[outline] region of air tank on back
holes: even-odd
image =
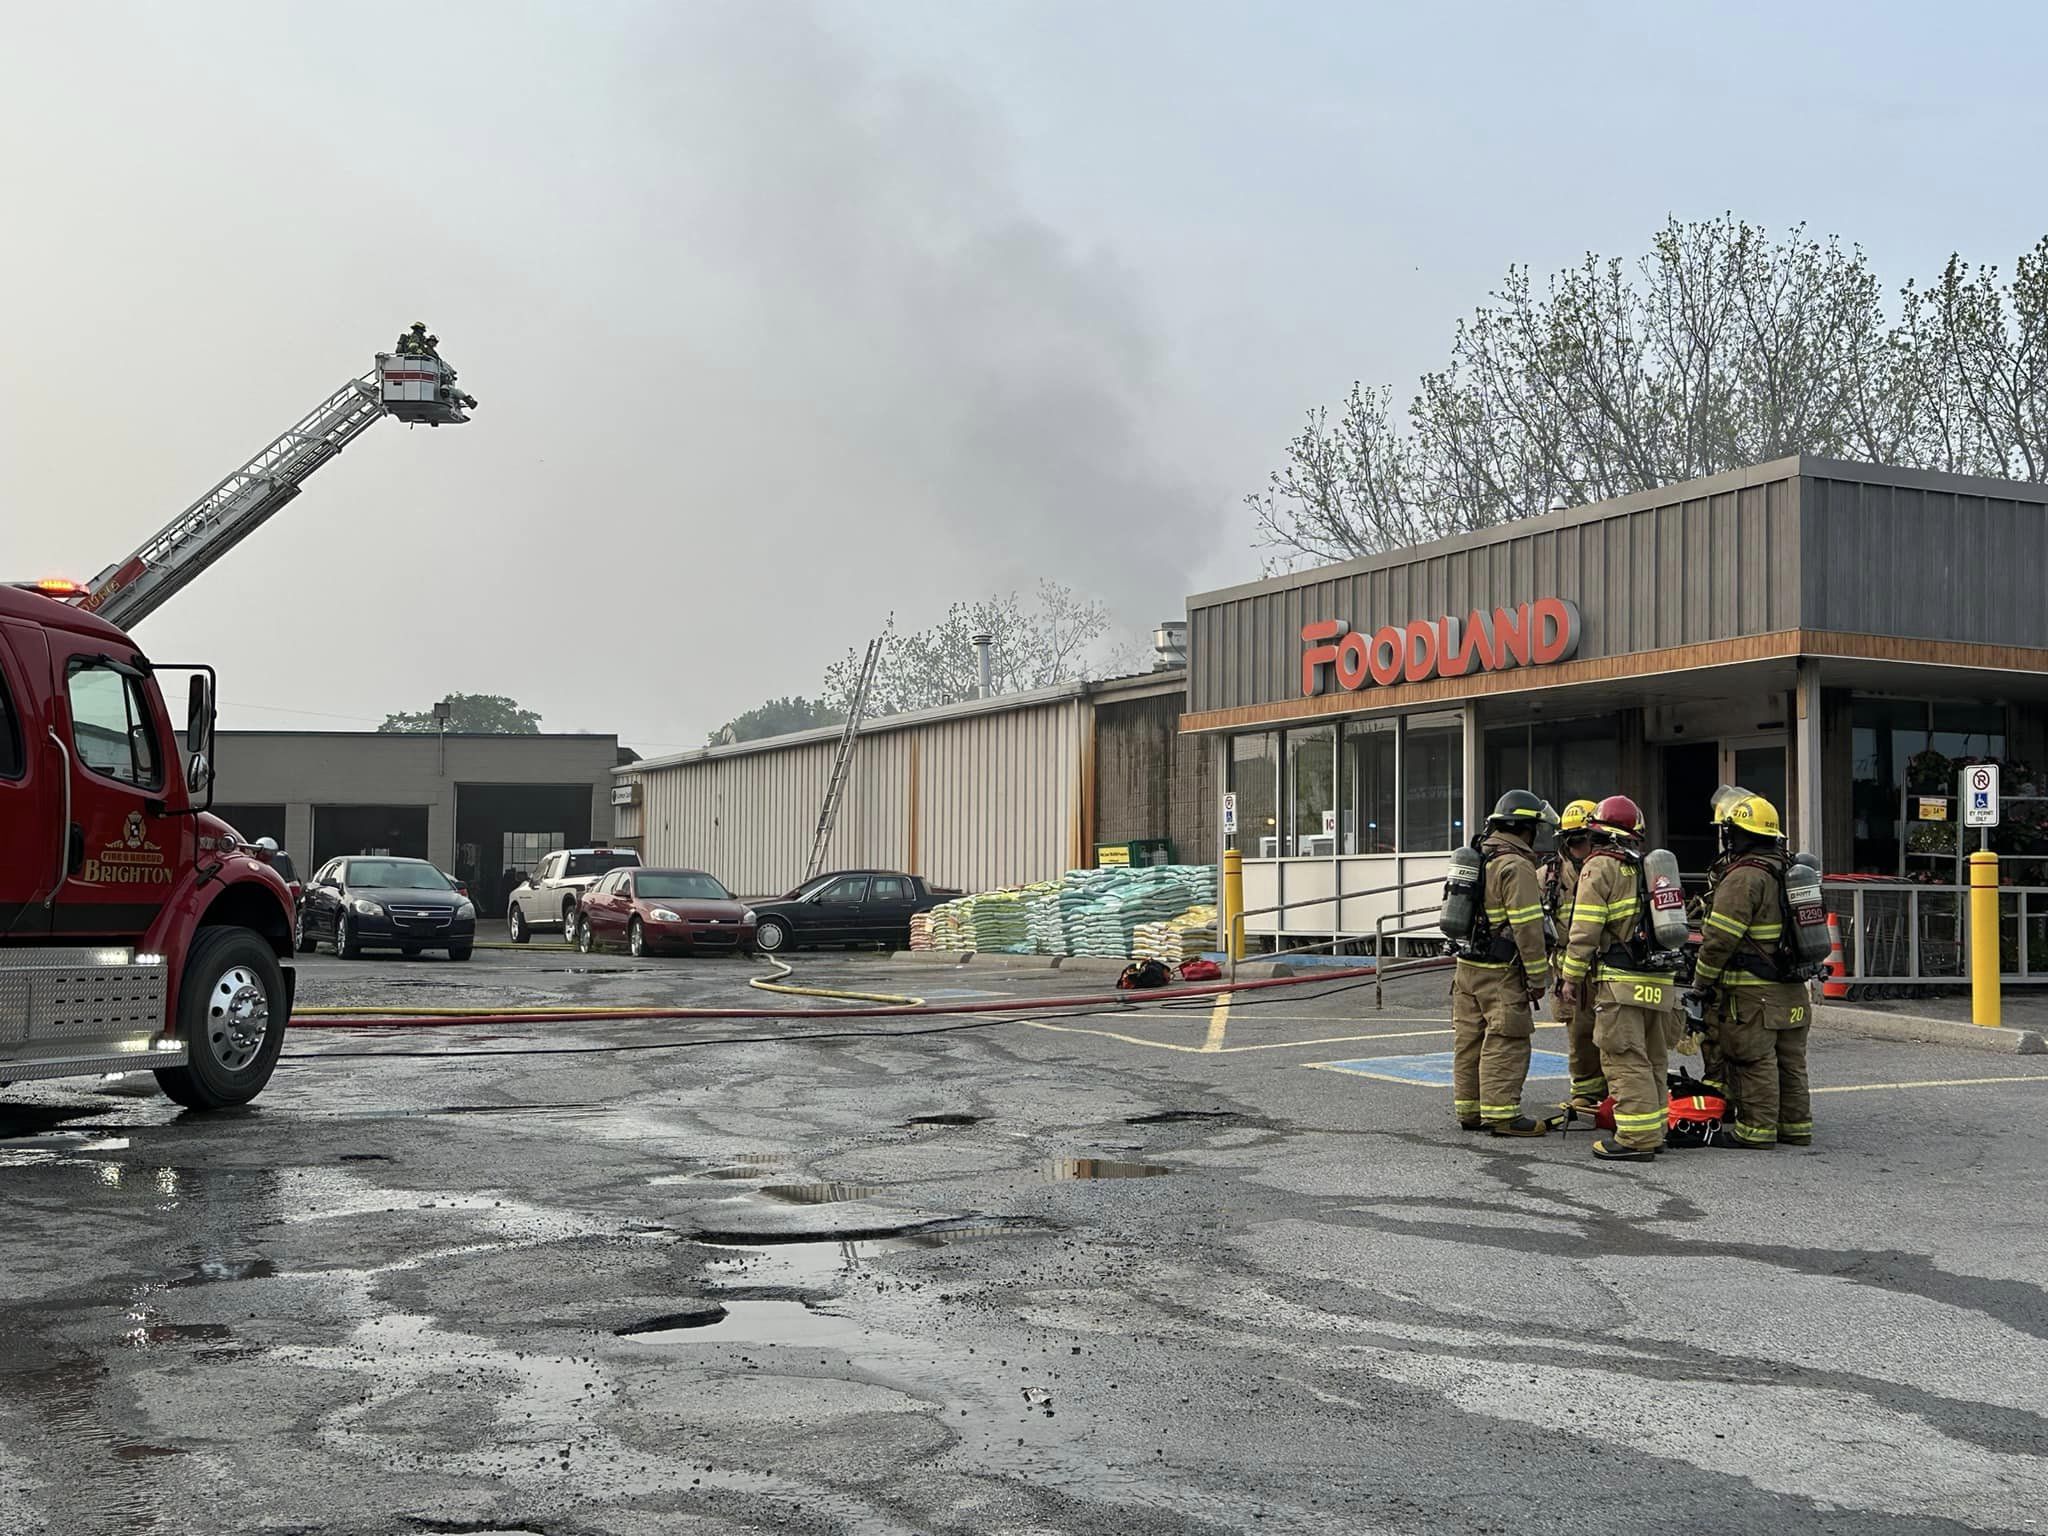
[[[1796,960],[1802,966],[1817,966],[1829,958],[1832,948],[1822,885],[1822,874],[1819,858],[1809,853],[1799,853],[1788,864],[1784,880],[1784,892],[1791,921],[1789,935]]]
[[[1689,935],[1684,893],[1676,858],[1668,849],[1656,848],[1643,855],[1642,867],[1648,898],[1647,920],[1653,945],[1657,950],[1674,951],[1683,947]]]
[[[1476,848],[1466,844],[1450,855],[1440,912],[1440,928],[1446,938],[1456,945],[1468,944],[1473,936],[1482,902],[1484,861]]]

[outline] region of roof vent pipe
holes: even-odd
[[[994,636],[991,632],[984,631],[973,634],[970,638],[976,650],[978,659],[979,695],[984,700],[993,696],[992,644]]]
[[[1185,620],[1172,619],[1159,623],[1154,634],[1154,671],[1185,667],[1187,660],[1187,625]]]

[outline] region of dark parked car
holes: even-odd
[[[280,848],[275,839],[266,836],[258,838],[253,846],[259,850],[265,859],[284,881],[292,900],[295,912],[303,894],[303,886],[298,876],[291,856]]]
[[[476,908],[428,861],[384,856],[352,856],[328,861],[306,886],[294,928],[297,951],[310,954],[323,939],[332,943],[338,957],[353,959],[369,948],[396,949],[409,956],[427,949],[444,949],[452,960],[470,960],[475,936]]]
[[[930,886],[922,878],[895,871],[840,871],[819,876],[782,898],[753,904],[756,917],[756,944],[764,953],[811,945],[874,945],[908,948],[911,916],[959,895],[958,891]]]
[[[752,954],[756,940],[755,914],[710,874],[690,869],[617,868],[604,876],[583,896],[576,931],[577,947],[587,953],[609,944],[621,944],[636,956],[666,952],[691,954],[738,951]]]

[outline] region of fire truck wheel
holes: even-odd
[[[215,1109],[251,1101],[269,1080],[284,1040],[288,1017],[283,971],[268,942],[248,929],[225,927],[202,930],[187,957],[177,1008],[178,1035],[187,1044],[188,1064],[156,1072],[158,1084],[172,1100],[191,1109]]]

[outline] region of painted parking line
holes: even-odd
[[[2048,1082],[2048,1074],[2012,1074],[2014,1075],[1968,1078],[1827,1085],[1812,1087],[1811,1094],[1849,1093],[1961,1087],[2028,1082]]]
[[[1355,1060],[1307,1063],[1312,1068],[1349,1074],[1388,1082],[1442,1089],[1453,1086],[1454,1053],[1446,1051],[1402,1056],[1369,1057]],[[1569,1077],[1568,1057],[1561,1053],[1535,1050],[1531,1055],[1528,1079],[1565,1079]]]

